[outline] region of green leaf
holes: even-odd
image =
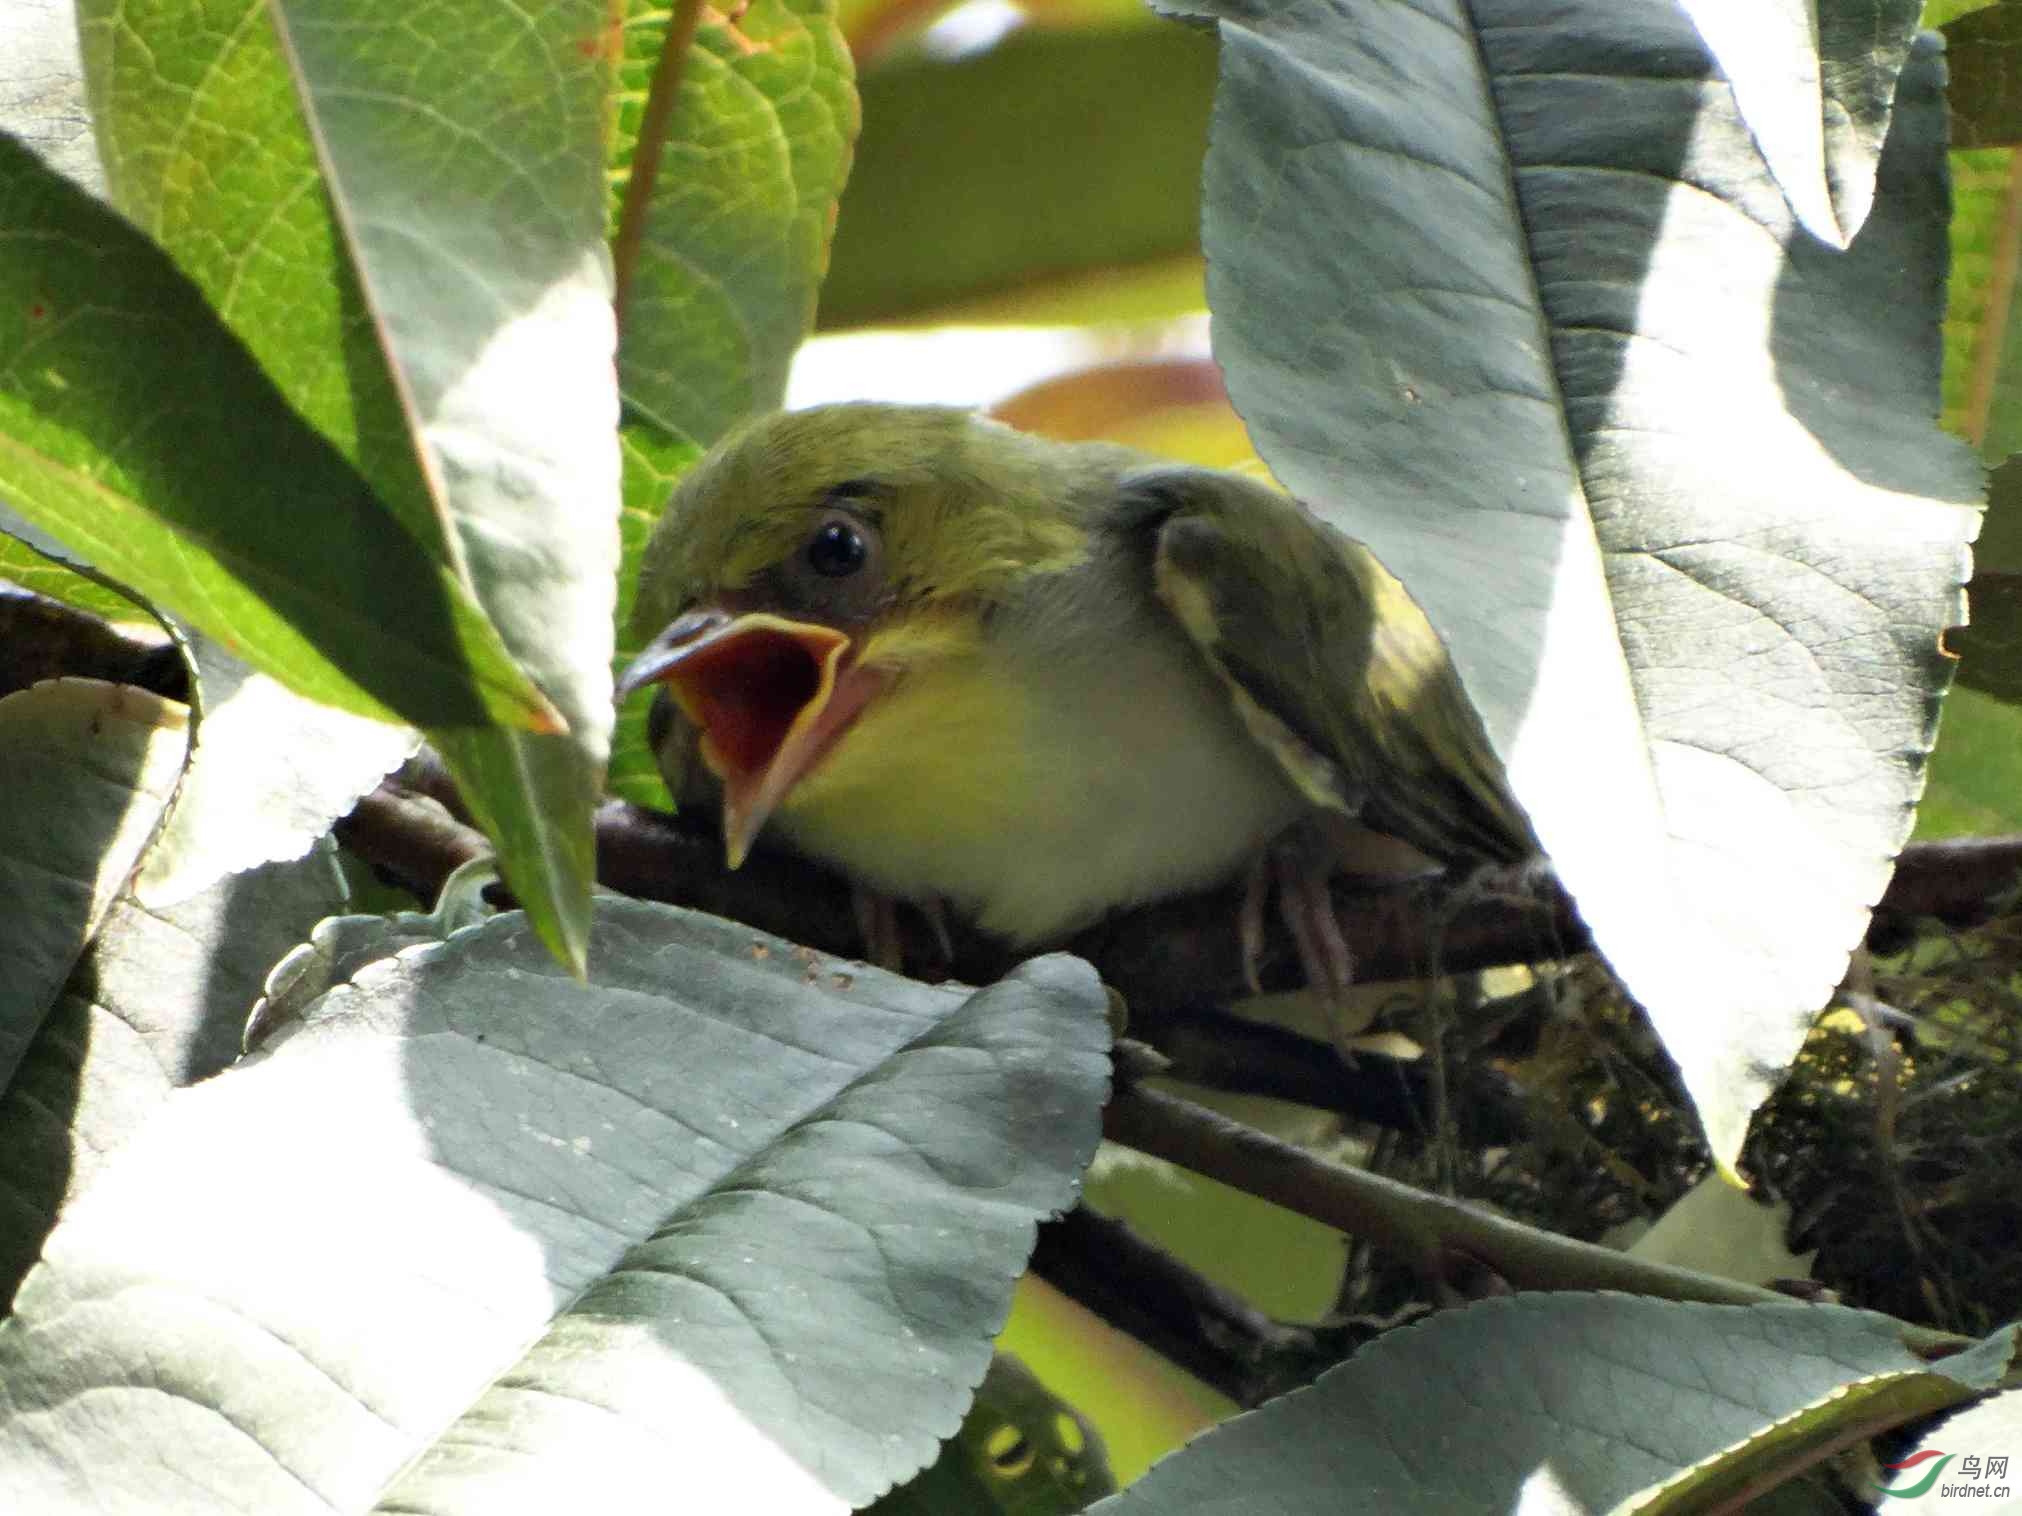
[[[8,803],[0,809],[0,958],[8,967],[0,979],[0,1085],[12,1075],[58,989],[63,985],[153,836],[174,791],[188,754],[188,709],[144,691],[94,680],[65,678],[44,682],[0,699],[0,771],[8,774]]]
[[[1115,28],[1156,26],[1156,18],[1141,0],[1017,0],[1014,15],[1011,6],[966,6],[976,27],[958,23],[954,32],[928,41],[928,47],[942,47],[944,39],[965,47],[991,45],[1005,30],[1032,23],[1051,28]],[[838,20],[861,69],[877,69],[889,55],[903,54],[950,13],[965,9],[961,0],[837,0]],[[991,42],[977,42],[979,34]]]
[[[146,601],[78,559],[54,538],[8,509],[4,501],[0,501],[0,578],[48,599],[91,612],[111,622],[152,622],[164,627],[160,613]]]
[[[1716,1174],[1708,1174],[1670,1205],[1625,1250],[1648,1262],[1769,1286],[1780,1280],[1810,1279],[1817,1249],[1799,1255],[1790,1251],[1785,1240],[1792,1225],[1792,1209],[1787,1202],[1766,1202]]]
[[[1087,1205],[1098,1213],[1130,1224],[1207,1279],[1236,1293],[1276,1321],[1323,1322],[1333,1315],[1341,1298],[1348,1249],[1340,1232],[1244,1192],[1147,1155],[1128,1154],[1113,1162],[1105,1155],[1086,1181]]]
[[[1939,634],[1957,621],[1980,488],[1971,455],[1934,427],[1945,246],[1940,58],[1922,46],[1902,76],[1873,212],[1850,253],[1831,251],[1796,224],[1696,35],[1666,7],[1579,0],[1541,19],[1510,0],[1447,17],[1356,0],[1268,8],[1228,0],[1205,229],[1216,353],[1262,457],[1293,492],[1397,573],[1443,637],[1537,833],[1612,966],[1654,1018],[1724,1165],[1737,1154],[1748,1118],[1841,974],[1911,822],[1948,666]]]
[[[471,600],[374,505],[362,480],[327,446],[305,433],[282,399],[191,287],[141,235],[10,139],[0,135],[0,494],[21,514],[107,573],[208,631],[257,666],[316,698],[365,714],[428,713],[437,721],[544,720],[548,707],[508,658]],[[289,512],[285,531],[272,525],[281,507]]]
[[[612,201],[621,294],[620,374],[623,399],[622,559],[615,670],[624,667],[657,629],[631,626],[631,601],[646,540],[679,475],[739,419],[781,407],[789,364],[812,324],[816,292],[827,267],[837,199],[849,171],[860,116],[850,58],[827,0],[763,0],[727,18],[708,10],[685,57],[659,157],[651,180],[640,179],[634,159],[670,20],[665,9],[638,9],[626,27]],[[645,699],[619,712],[607,782],[611,792],[650,806],[670,803],[644,739]]]
[[[1097,1141],[1108,1037],[1102,989],[1085,964],[1040,958],[990,989],[932,988],[853,963],[833,963],[729,922],[608,896],[597,901],[590,984],[571,981],[513,913],[359,969],[227,1074],[178,1093],[64,1216],[0,1330],[0,1509],[57,1511],[87,1479],[95,1501],[161,1513],[417,1510],[477,1513],[648,1509],[674,1489],[733,1491],[742,1510],[844,1512],[923,1467],[959,1424],[1041,1217],[1064,1208]]]
[[[671,440],[706,448],[741,418],[780,407],[790,360],[810,327],[860,119],[853,70],[829,0],[757,0],[727,18],[709,10],[682,62],[677,97],[651,182],[641,179],[632,161],[668,25],[665,10],[639,11],[626,28],[614,207],[621,309],[620,381],[626,407]]]
[[[1927,28],[1944,28],[1962,16],[1984,8],[2005,3],[2007,0],[1925,0],[1922,23]]]
[[[428,491],[412,430],[339,227],[313,140],[267,6],[259,0],[206,0],[179,6],[165,0],[77,0],[78,23],[95,121],[110,192],[123,213],[162,246],[254,356],[295,410],[367,478],[382,509],[390,511],[436,559],[449,564],[447,521]]]
[[[445,0],[419,28],[394,0],[328,9],[284,0],[82,0],[84,59],[115,200],[178,260],[300,411],[363,475],[378,498],[495,620],[501,638],[562,714],[566,736],[460,729],[421,714],[539,931],[564,960],[580,966],[592,869],[590,824],[608,748],[610,617],[617,560],[616,404],[608,258],[603,245],[603,119],[608,104],[607,5],[571,0],[529,14],[503,0]]]
[[[1948,698],[1917,829],[1920,838],[2012,831],[2022,826],[2022,457],[1992,472],[1984,527],[1974,546],[1974,576],[1968,590],[1970,624],[1947,632],[1946,645],[1958,655],[1958,688]]]
[[[864,131],[854,175],[840,211],[833,266],[821,296],[820,320],[825,329],[907,318],[960,299],[1004,293],[1042,280],[1163,260],[1199,247],[1201,163],[1215,71],[1213,38],[1185,28],[1159,27],[1107,31],[1022,32],[983,54],[946,63],[920,57],[870,74],[863,83]]]
[[[1899,1323],[1875,1314],[1817,1305],[1709,1306],[1607,1294],[1501,1297],[1391,1332],[1313,1384],[1214,1429],[1159,1464],[1126,1492],[1091,1508],[1108,1516],[1167,1511],[1273,1513],[1321,1509],[1329,1492],[1353,1491],[1360,1507],[1401,1516],[1462,1516],[1528,1510],[1707,1511],[1794,1474],[1846,1442],[1959,1402],[1998,1381],[2014,1356],[2012,1327],[1965,1353],[1927,1365],[1901,1345]]]
[[[1976,11],[1947,23],[1942,30],[1946,40],[1953,147],[1960,148],[2022,145],[2022,7],[2008,2]]]
[[[641,562],[654,525],[681,474],[699,458],[702,450],[694,444],[670,441],[649,424],[629,424],[622,429],[624,506],[621,521],[624,567],[621,576],[613,676],[631,662],[658,629],[633,626],[633,611]],[[613,735],[608,787],[611,793],[641,805],[665,809],[672,804],[645,737],[647,698],[630,700],[619,710]]]
[[[174,1090],[216,1074],[237,1058],[247,1017],[269,969],[316,921],[344,904],[343,877],[327,847],[300,859],[231,876],[165,908],[142,907],[126,894],[114,901],[88,953],[65,984],[12,1077],[0,1085],[0,1215],[0,1313],[39,1252],[52,1223]]]
[[[1803,227],[1832,246],[1845,247],[1860,230],[1872,203],[1877,163],[1888,129],[1896,83],[1918,23],[1923,0],[1767,0],[1744,8],[1716,0],[1680,0],[1733,89],[1736,107]]]
[[[450,524],[451,554],[508,644],[566,718],[566,737],[453,732],[440,743],[536,928],[563,962],[582,969],[594,866],[589,819],[601,792],[612,718],[609,667],[617,553],[618,463],[609,262],[603,243],[603,122],[611,80],[601,40],[610,7],[601,0],[563,0],[530,17],[507,0],[464,0],[430,9],[428,33],[417,37],[409,6],[389,0],[332,14],[314,3],[274,3],[343,243],[383,342],[387,381],[404,401],[434,499]]]
[[[1012,1313],[997,1341],[1000,1351],[1014,1352],[1062,1394],[1101,1433],[1106,1458],[1120,1483],[1129,1483],[1160,1458],[1216,1422],[1236,1413],[1237,1407],[1153,1350],[1120,1333],[1088,1309],[1028,1271],[1015,1294]]]
[[[930,333],[940,326],[1087,327],[1148,326],[1205,313],[1204,264],[1196,247],[1178,254],[1127,265],[1075,268],[1006,289],[906,313],[901,331]],[[1104,332],[1081,332],[1085,347],[1101,341]],[[1143,334],[1155,343],[1160,333],[1146,329]]]

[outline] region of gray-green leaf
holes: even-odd
[[[103,178],[84,94],[73,0],[14,0],[0,12],[0,129],[16,134],[52,167],[91,191],[101,192]]]
[[[328,848],[303,858],[232,875],[165,909],[145,909],[126,894],[114,902],[100,931],[43,1020],[19,1065],[0,1091],[0,1269],[0,1310],[36,1257],[52,1222],[175,1089],[218,1073],[237,1056],[247,1015],[272,964],[320,917],[343,906],[343,875]]]
[[[1797,1473],[1855,1433],[1869,1434],[1965,1400],[2000,1380],[2015,1355],[2015,1329],[2006,1329],[1967,1352],[1929,1364],[1902,1346],[1899,1323],[1877,1314],[1819,1305],[1710,1306],[1612,1294],[1507,1296],[1394,1331],[1311,1385],[1210,1431],[1159,1464],[1124,1493],[1092,1508],[1106,1516],[1185,1511],[1191,1516],[1284,1516],[1354,1507],[1399,1516],[1502,1516],[1506,1512],[1703,1511]]]
[[[1206,240],[1216,353],[1264,460],[1321,517],[1369,545],[1422,605],[1445,640],[1533,825],[1611,964],[1650,1013],[1682,1071],[1721,1162],[1737,1153],[1747,1119],[1842,972],[1909,828],[1948,670],[1939,635],[1958,620],[1981,480],[1967,451],[1935,429],[1946,207],[1939,55],[1922,45],[1901,77],[1873,211],[1850,252],[1828,249],[1796,223],[1699,37],[1671,4],[1575,0],[1540,14],[1515,0],[1420,7],[1347,0],[1281,5],[1221,0],[1222,76],[1207,174]]]
[[[1871,208],[1878,160],[1888,130],[1897,77],[1905,62],[1922,8],[1922,0],[1757,0],[1744,6],[1729,0],[1681,0],[1733,88],[1737,107],[1802,225],[1822,241],[1843,248],[1857,235]]]
[[[149,1512],[535,1512],[642,1509],[682,1488],[746,1510],[843,1512],[918,1470],[955,1429],[982,1374],[1039,1219],[1067,1205],[1095,1144],[1106,1081],[1104,995],[1085,964],[1041,958],[984,992],[928,987],[852,963],[833,962],[724,921],[610,897],[598,900],[588,985],[565,976],[515,912],[359,970],[228,1074],[182,1092],[66,1214],[0,1330],[0,1509]]]
[[[199,637],[193,640],[196,700],[201,713],[188,769],[164,827],[134,880],[135,895],[146,905],[160,907],[188,898],[230,873],[303,855],[365,794],[414,751],[418,740],[411,728],[366,719],[304,698]]]
[[[0,699],[0,771],[8,775],[8,801],[0,810],[0,960],[0,1087],[4,1087],[63,985],[152,838],[180,778],[188,752],[188,709],[148,692],[92,679],[51,680]]]
[[[532,14],[508,0],[462,0],[433,6],[419,29],[405,0],[328,7],[278,0],[272,6],[321,162],[337,235],[380,337],[384,382],[401,397],[433,503],[448,522],[449,555],[510,648],[563,714],[565,734],[457,731],[440,743],[538,929],[564,962],[581,969],[594,867],[589,818],[601,792],[613,717],[610,674],[618,542],[619,467],[610,264],[604,241],[603,142],[611,75],[600,37],[611,16],[605,0],[559,0]],[[405,486],[409,470],[393,466],[387,482]]]

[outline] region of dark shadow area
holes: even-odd
[[[318,854],[236,874],[175,905],[150,911],[125,895],[112,906],[95,940],[55,997],[0,1097],[0,1301],[9,1301],[62,1211],[174,1090],[213,1076],[237,1059],[246,1020],[273,965],[307,937],[315,922],[341,907],[335,861]]]

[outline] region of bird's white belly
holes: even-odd
[[[990,930],[1025,945],[1054,939],[1113,908],[1210,884],[1234,873],[1306,808],[1270,756],[1247,735],[1197,654],[1174,638],[1154,637],[1119,657],[994,667],[974,663],[915,671],[869,709],[820,766],[803,780],[774,819],[801,849],[833,861],[867,884],[902,898],[945,898]]]

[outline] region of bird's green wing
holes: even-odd
[[[1153,573],[1158,596],[1221,677],[1247,727],[1309,797],[1444,862],[1521,859],[1536,847],[1437,634],[1399,583],[1359,544],[1321,524],[1300,504],[1259,482],[1226,472],[1177,467],[1148,470],[1123,481],[1132,515],[1153,534]]]

